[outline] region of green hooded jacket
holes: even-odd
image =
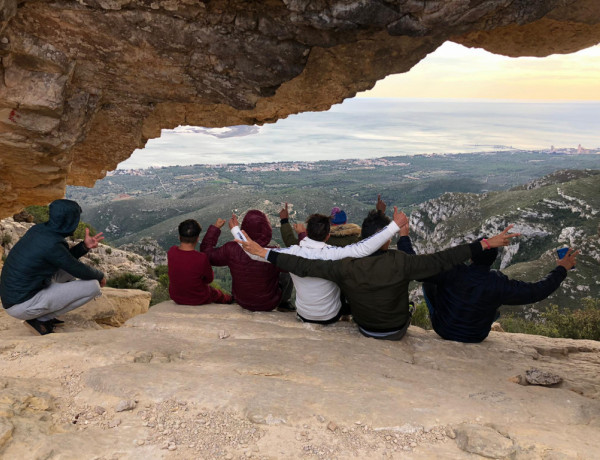
[[[48,222],[36,225],[30,229],[26,233],[10,251],[3,267],[0,279],[0,295],[3,307],[7,309],[30,299],[41,290],[50,285],[53,276],[60,268],[75,277],[84,280],[96,279],[100,281],[105,277],[102,272],[80,262],[78,258],[89,252],[82,241],[70,249],[64,238],[73,234],[77,227],[80,219],[81,209],[75,201],[61,199],[51,203],[49,209],[49,218]]]

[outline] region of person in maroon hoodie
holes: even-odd
[[[210,262],[213,266],[229,266],[232,278],[232,295],[236,302],[243,308],[253,311],[270,311],[276,308],[280,311],[295,311],[289,302],[293,285],[289,273],[282,272],[274,265],[251,259],[236,242],[231,241],[216,249],[216,247],[221,231],[218,225],[210,225],[201,243],[200,250],[208,255]],[[263,247],[267,247],[272,237],[272,229],[267,217],[264,213],[258,210],[249,210],[244,218],[241,227],[251,238]],[[231,229],[238,225],[237,218],[234,214],[228,223]]]
[[[196,247],[202,228],[196,220],[190,219],[180,223],[178,229],[180,242],[180,246],[172,246],[167,253],[168,261],[169,287],[169,293],[172,300],[179,304],[186,305],[201,305],[211,303],[232,303],[232,297],[208,285],[214,280],[214,274],[206,254],[196,251]],[[216,224],[221,226],[226,222],[220,218]]]

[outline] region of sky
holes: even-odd
[[[542,149],[554,145],[561,147],[576,147],[578,143],[591,148],[600,148],[600,97],[600,45],[568,55],[553,55],[543,58],[526,57],[511,58],[447,42],[406,73],[390,76],[378,82],[373,89],[332,107],[328,112],[308,112],[291,116],[276,123],[250,129],[237,129],[222,137],[217,130],[199,130],[182,128],[163,131],[161,138],[149,140],[144,150],[136,150],[129,159],[119,165],[119,169],[140,168],[155,166],[296,160],[320,158],[366,158],[387,155],[408,155],[418,153],[476,151],[479,145],[507,145],[522,148]],[[490,100],[508,102],[502,107],[495,107]],[[583,100],[587,105],[559,105]],[[389,101],[383,105],[373,106],[376,101]],[[539,106],[540,101],[553,106]]]
[[[533,99],[542,100],[600,100],[600,45],[566,55],[551,55],[545,58],[527,57],[512,58],[493,54],[481,49],[473,49],[451,42],[446,42],[414,67],[407,73],[389,76],[378,82],[372,90],[363,93],[358,97],[409,97],[454,98]]]

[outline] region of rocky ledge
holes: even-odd
[[[51,334],[43,337],[14,334],[15,328],[0,331],[0,447],[3,458],[157,459],[408,458],[592,459],[600,457],[597,435],[600,427],[600,343],[495,332],[482,344],[464,344],[442,341],[432,332],[412,326],[405,340],[395,343],[364,338],[346,321],[327,327],[301,324],[288,313],[251,313],[234,306],[185,307],[166,302],[125,322],[125,327]],[[552,386],[527,385],[528,380]]]

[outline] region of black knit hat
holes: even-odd
[[[484,250],[471,258],[473,264],[491,267],[491,266],[495,261],[498,255],[498,248],[493,248]],[[482,237],[476,241],[481,241],[486,237]]]

